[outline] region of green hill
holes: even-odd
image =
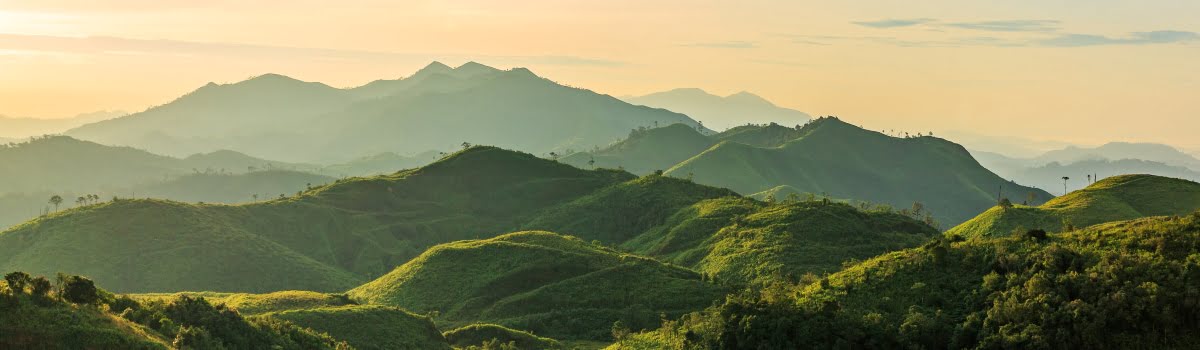
[[[231,292],[263,292],[298,289],[327,292],[344,290],[389,271],[433,245],[463,239],[487,237],[513,231],[538,212],[632,178],[628,173],[601,170],[586,171],[526,154],[489,147],[473,147],[421,168],[384,176],[348,179],[306,191],[302,195],[242,205],[197,205],[155,200],[121,200],[79,207],[43,217],[0,233],[0,269],[53,273],[57,271],[79,271],[116,290],[123,292],[166,292],[196,290]]]
[[[300,309],[268,313],[263,316],[287,321],[293,324],[327,334],[335,339],[345,341],[357,349],[395,349],[424,350],[451,349],[445,338],[428,317],[415,315],[399,308],[375,305],[352,305],[346,306]]]
[[[678,212],[666,222],[625,243],[623,247],[635,253],[656,257],[665,261],[693,268],[720,281],[758,285],[786,280],[797,281],[809,274],[820,274],[838,271],[845,262],[865,259],[890,251],[918,246],[939,235],[937,230],[906,215],[884,211],[864,211],[842,203],[819,201],[803,201],[766,204],[748,199],[731,197],[701,201]]]
[[[967,237],[1008,234],[1018,229],[1042,229],[1052,231],[1062,231],[1065,224],[1081,227],[1107,222],[1154,216],[1186,214],[1200,208],[1200,184],[1186,180],[1148,175],[1124,175],[1104,179],[1085,188],[1051,200],[1037,207],[1017,206],[1006,208],[997,206],[946,232]]]
[[[648,174],[658,170],[664,170],[701,152],[715,144],[712,139],[702,134],[693,127],[683,124],[673,124],[665,127],[648,129],[641,128],[632,130],[626,139],[595,152],[579,152],[566,156],[560,161],[582,168],[621,168],[636,174]]]
[[[320,83],[304,82],[272,73],[234,84],[210,84],[169,103],[127,116],[68,130],[67,135],[108,144],[133,146],[168,155],[181,156],[223,149],[233,149],[278,160],[312,163],[342,163],[363,155],[387,152],[411,153],[458,147],[463,141],[539,153],[590,148],[611,143],[637,127],[661,123],[682,123],[694,126],[698,123],[685,115],[661,109],[633,105],[593,91],[565,86],[538,76],[524,68],[500,70],[474,63],[452,68],[436,62],[406,79],[377,81],[355,89],[336,89]]]
[[[418,312],[438,312],[437,323],[448,326],[486,322],[534,332],[541,335],[571,339],[605,339],[614,321],[620,320],[636,329],[657,326],[659,314],[676,315],[704,308],[723,294],[720,287],[701,281],[699,274],[683,268],[672,267],[650,259],[624,254],[571,237],[547,232],[530,231],[510,234],[484,240],[462,241],[436,246],[384,276],[348,292],[352,298],[369,303],[399,306]]]
[[[648,175],[636,179],[604,188],[582,197],[544,211],[522,226],[523,230],[546,230],[576,236],[586,240],[599,240],[606,244],[621,244],[643,232],[663,224],[679,210],[706,199],[738,196],[732,191],[696,184],[686,180],[658,175]]]
[[[1047,192],[1010,183],[980,166],[964,148],[951,142],[932,137],[897,138],[858,128],[833,117],[815,120],[798,131],[802,136],[775,148],[764,148],[731,141],[723,142],[669,169],[666,174],[679,177],[691,175],[699,183],[730,188],[741,193],[750,194],[785,185],[805,193],[823,193],[836,198],[848,198],[905,207],[919,201],[942,223],[953,225],[964,221],[995,204],[997,192],[1002,186],[1004,197],[1023,198],[1032,193],[1037,204],[1052,198]]]
[[[493,342],[500,344],[513,344],[517,349],[530,350],[564,349],[563,345],[557,341],[549,338],[540,337],[528,332],[517,330],[494,324],[474,324],[447,331],[443,333],[447,341],[452,345],[459,348],[466,348],[472,346],[482,346],[486,343]]]
[[[804,135],[806,131],[800,127],[795,128],[787,127],[774,123],[770,123],[765,125],[744,125],[731,128],[713,136],[716,140],[736,142],[759,147],[769,148],[778,147],[788,142],[796,139]]]
[[[15,349],[168,349],[171,341],[154,331],[143,326],[95,308],[80,307],[54,301],[39,303],[29,296],[11,296],[7,290],[0,298],[0,348]]]
[[[613,348],[964,348],[987,349],[1018,348],[1071,348],[1112,349],[1135,348],[1176,349],[1194,348],[1199,339],[1194,330],[1200,326],[1200,305],[1196,285],[1200,247],[1200,212],[1182,217],[1157,217],[1105,224],[1063,234],[1006,236],[956,242],[944,241],[876,257],[814,283],[792,287],[780,287],[730,298],[725,304],[666,325],[660,330],[627,338]]]

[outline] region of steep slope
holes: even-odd
[[[1182,217],[1157,217],[1105,224],[1069,233],[1044,237],[1020,235],[957,242],[941,241],[923,247],[886,254],[854,266],[812,284],[769,289],[759,294],[731,298],[723,305],[673,323],[655,332],[633,336],[613,348],[802,348],[972,348],[976,349],[1049,348],[1123,349],[1128,348],[1191,349],[1200,338],[1193,330],[1200,326],[1200,302],[1196,288],[1200,242],[1200,212]]]
[[[749,123],[759,123],[776,122],[788,125],[798,125],[806,122],[812,118],[807,114],[796,110],[780,107],[756,95],[746,92],[741,92],[723,97],[707,93],[703,90],[694,88],[682,88],[636,97],[623,98],[630,103],[666,109],[686,114],[717,129],[724,129]]]
[[[80,207],[45,217],[0,233],[0,270],[24,270],[46,273],[66,270],[84,272],[117,291],[146,291],[163,292],[193,290],[262,292],[295,289],[323,291],[343,290],[368,278],[379,276],[434,245],[461,239],[487,237],[512,231],[539,212],[633,177],[627,173],[602,170],[587,171],[522,153],[490,147],[473,147],[421,168],[386,176],[348,179],[307,191],[297,196],[244,205],[195,205],[153,200],[124,200]]]
[[[656,170],[664,170],[699,153],[715,144],[713,140],[697,131],[694,127],[683,124],[673,124],[668,126],[659,128],[632,130],[627,138],[617,143],[594,152],[579,152],[566,156],[560,161],[582,168],[621,168],[636,174],[648,174]]]
[[[1200,208],[1200,184],[1186,180],[1147,175],[1124,175],[1104,179],[1085,188],[1051,200],[1037,207],[1019,206],[1005,208],[997,206],[952,229],[948,233],[969,237],[1008,234],[1018,229],[1041,229],[1053,231],[1062,231],[1067,224],[1077,227],[1082,227],[1108,222],[1152,216],[1187,214]]]
[[[637,330],[657,325],[659,314],[677,315],[702,308],[723,295],[721,288],[701,281],[699,274],[650,259],[624,254],[571,237],[547,232],[530,231],[509,234],[486,240],[463,241],[439,245],[382,277],[352,290],[348,294],[353,298],[369,303],[400,306],[418,312],[438,311],[439,315],[435,320],[440,324],[453,326],[477,322],[487,322],[532,331],[537,334],[566,339],[602,339],[608,337],[608,328],[618,319]]]
[[[471,62],[454,69],[436,63],[402,80],[382,80],[357,88],[344,90],[270,74],[231,85],[211,84],[170,103],[139,113],[70,130],[68,135],[109,144],[130,145],[176,156],[229,148],[289,162],[340,163],[368,154],[387,152],[413,153],[434,149],[453,149],[463,142],[494,145],[538,153],[571,149],[588,149],[613,142],[632,129],[656,122],[698,124],[683,114],[631,104],[587,90],[564,86],[540,77],[523,68],[503,71]]]
[[[806,193],[823,193],[836,198],[849,198],[887,204],[904,208],[920,201],[940,222],[950,225],[961,223],[996,203],[996,196],[1002,187],[1003,196],[1022,199],[1032,192],[1037,204],[1052,197],[1046,192],[1010,183],[980,166],[965,149],[948,141],[932,137],[896,138],[858,128],[831,117],[816,120],[799,130],[802,136],[776,148],[763,148],[735,142],[723,142],[668,170],[667,175],[682,177],[691,174],[698,183],[729,188],[748,195],[785,184]]]

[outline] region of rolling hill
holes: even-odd
[[[444,155],[434,151],[427,151],[408,156],[406,156],[391,152],[386,152],[356,159],[347,162],[321,167],[320,173],[335,177],[381,175],[394,173],[402,170],[411,169],[431,163]]]
[[[626,140],[602,149],[569,155],[561,161],[582,168],[599,167],[624,168],[640,174],[666,169],[666,175],[692,179],[698,183],[731,189],[741,194],[763,198],[776,191],[778,200],[790,194],[827,196],[886,204],[901,208],[920,202],[941,223],[955,226],[995,204],[998,193],[1010,198],[1026,198],[1032,193],[1036,204],[1053,197],[1047,192],[1006,181],[982,166],[962,147],[948,141],[932,137],[896,138],[863,129],[826,116],[796,129],[775,124],[739,126],[718,134],[706,135],[682,125],[634,131]]]
[[[683,114],[631,104],[587,90],[563,86],[522,68],[499,70],[472,62],[453,69],[436,62],[405,79],[376,81],[358,88],[338,89],[319,83],[304,82],[271,73],[234,84],[210,84],[164,105],[117,119],[87,125],[68,131],[68,135],[107,144],[135,146],[175,157],[227,148],[290,162],[342,163],[363,155],[387,152],[412,153],[435,149],[452,149],[464,142],[495,145],[537,153],[590,148],[611,143],[632,130],[656,122],[698,124]]]
[[[643,348],[670,349],[717,348],[1071,348],[1116,349],[1133,348],[1186,349],[1195,347],[1200,310],[1195,283],[1200,237],[1200,212],[1180,217],[1157,217],[1104,224],[1064,234],[1007,236],[955,242],[943,240],[925,246],[881,255],[810,284],[772,288],[759,293],[728,298],[724,304],[664,325],[658,330],[621,339],[612,349]]]
[[[293,196],[237,206],[122,199],[74,208],[34,220],[0,233],[0,270],[22,270],[40,273],[77,270],[119,292],[164,292],[194,290],[233,292],[261,292],[302,289],[326,292],[344,290],[383,274],[434,245],[462,239],[486,237],[512,231],[540,211],[634,177],[626,173],[603,170],[586,171],[526,154],[489,147],[473,147],[421,168],[385,176],[346,179]]]
[[[784,185],[806,193],[821,193],[838,198],[848,198],[886,204],[903,208],[920,201],[940,222],[952,225],[966,220],[993,205],[1001,188],[1004,197],[1023,198],[1032,193],[1037,204],[1052,197],[1044,191],[1010,183],[980,166],[965,149],[948,141],[932,137],[897,138],[861,129],[831,117],[816,120],[798,131],[803,135],[775,148],[757,147],[743,143],[726,141],[670,168],[666,174],[680,177],[691,176],[699,183],[730,188],[740,193],[751,194]]]
[[[1181,215],[1200,209],[1200,184],[1191,181],[1150,175],[1123,175],[1103,179],[1085,188],[1051,200],[1037,207],[1017,206],[1006,208],[997,206],[946,232],[967,237],[1005,235],[1020,229],[1041,229],[1060,232],[1067,225],[1082,227],[1113,221],[1126,220],[1150,216]]]
[[[807,114],[796,110],[780,107],[758,96],[745,91],[722,97],[694,88],[681,88],[637,97],[624,97],[625,101],[635,104],[667,109],[685,114],[715,129],[725,129],[744,124],[754,124],[774,122],[790,125],[799,125],[807,122],[812,118]]]
[[[384,276],[351,290],[348,296],[367,303],[399,306],[418,312],[438,311],[438,324],[453,326],[479,322],[494,323],[513,328],[529,330],[542,335],[572,339],[606,339],[613,321],[620,320],[636,330],[658,325],[659,314],[678,315],[703,308],[725,294],[721,287],[702,281],[700,275],[687,269],[667,265],[654,260],[621,253],[571,237],[547,232],[528,231],[508,234],[485,240],[462,241],[436,246]]]

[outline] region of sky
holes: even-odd
[[[692,86],[723,95],[749,90],[783,106],[818,115],[835,115],[867,128],[966,133],[1089,144],[1111,141],[1153,141],[1200,150],[1200,52],[1200,0],[1118,0],[904,1],[882,0],[840,1],[631,1],[533,0],[400,1],[226,0],[0,0],[0,115],[55,118],[99,110],[138,111],[167,102],[209,82],[229,83],[270,72],[342,87],[357,86],[376,79],[404,77],[436,59],[451,65],[474,61],[501,68],[524,67],[559,82],[617,96],[641,94]]]

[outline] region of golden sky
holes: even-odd
[[[698,87],[720,95],[749,90],[782,105],[817,115],[834,114],[872,129],[894,128],[916,131],[965,131],[1092,144],[1112,140],[1161,142],[1200,148],[1200,34],[1200,0],[1133,1],[1113,0],[920,1],[865,0],[861,1],[585,1],[579,0],[493,1],[131,0],[0,0],[0,115],[56,118],[103,109],[139,110],[167,102],[210,81],[233,82],[270,72],[347,88],[376,79],[403,77],[436,59],[454,65],[473,60],[501,68],[523,66],[556,81],[618,96],[640,94],[680,87]]]

